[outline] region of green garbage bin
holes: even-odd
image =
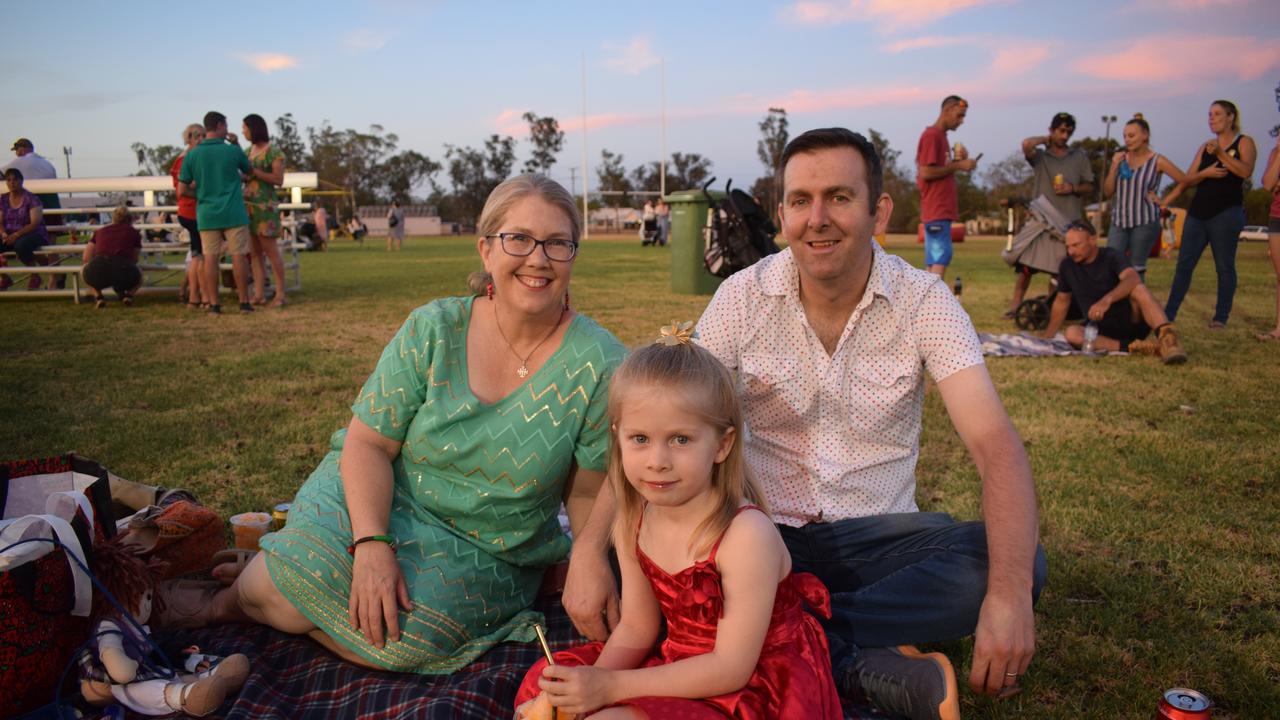
[[[670,207],[671,285],[674,293],[710,295],[714,293],[722,279],[707,272],[704,259],[704,242],[703,232],[710,206],[702,190],[685,190],[667,194],[664,199]],[[725,197],[725,192],[709,191],[717,201]]]

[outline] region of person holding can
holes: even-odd
[[[1257,148],[1252,138],[1241,133],[1238,108],[1228,100],[1216,100],[1210,105],[1207,124],[1214,136],[1199,147],[1183,182],[1173,189],[1166,198],[1166,205],[1188,187],[1196,187],[1184,225],[1174,277],[1165,310],[1171,320],[1175,319],[1191,283],[1194,270],[1206,246],[1212,251],[1218,283],[1214,314],[1208,324],[1210,330],[1225,330],[1231,311],[1237,283],[1235,259],[1240,232],[1244,226],[1243,181],[1252,176],[1257,156]]]
[[[1033,170],[1032,199],[1043,196],[1069,221],[1084,218],[1084,200],[1095,190],[1093,170],[1086,154],[1080,148],[1070,148],[1069,143],[1076,128],[1076,120],[1069,112],[1058,112],[1051,120],[1048,134],[1025,138],[1021,144],[1023,154]],[[1039,271],[1017,263],[1013,268],[1017,274],[1013,296],[1008,311],[1003,315],[1007,319],[1012,319],[1024,298],[1032,276]],[[1065,248],[1061,254],[1065,257]]]
[[[924,227],[925,269],[943,278],[952,258],[951,225],[959,219],[957,183],[955,173],[973,171],[978,161],[969,158],[961,145],[957,144],[954,155],[948,144],[947,133],[958,129],[964,122],[968,107],[967,100],[952,94],[942,101],[940,114],[934,123],[924,129],[919,139],[916,158],[917,170],[917,185],[920,191],[921,220]]]
[[[1105,195],[1112,199],[1111,222],[1106,245],[1126,257],[1140,278],[1145,282],[1146,261],[1161,232],[1160,215],[1165,204],[1157,199],[1161,176],[1166,173],[1177,183],[1185,182],[1185,176],[1169,159],[1151,149],[1149,144],[1150,132],[1149,124],[1139,113],[1127,122],[1123,131],[1124,149],[1116,151],[1104,184]]]

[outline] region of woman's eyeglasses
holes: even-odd
[[[509,255],[520,257],[529,256],[541,245],[548,260],[563,262],[573,261],[578,249],[578,243],[567,239],[560,239],[540,240],[523,233],[501,232],[494,235],[485,236],[488,238],[496,238],[500,241],[502,249]]]

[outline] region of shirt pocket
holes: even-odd
[[[741,365],[741,376],[744,404],[750,413],[749,422],[753,429],[783,428],[805,414],[812,404],[812,393],[806,390],[801,371],[801,363],[797,358],[785,356],[743,354]]]
[[[921,424],[922,402],[921,364],[914,355],[864,356],[856,360],[847,375],[844,387],[844,403],[853,427],[870,444],[914,447]]]

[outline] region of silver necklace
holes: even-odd
[[[522,358],[516,351],[505,334],[498,319],[495,302],[493,306],[494,319],[496,327],[511,353],[520,360],[520,364],[515,373],[522,379],[528,376],[530,372],[527,367],[527,363],[529,359],[556,331],[564,316],[564,311],[563,309],[555,324],[547,334],[535,345],[531,351]]]

